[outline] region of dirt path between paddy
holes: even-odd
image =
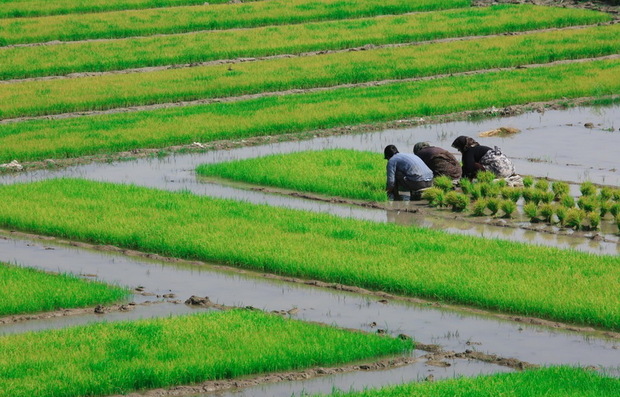
[[[422,298],[400,296],[381,291],[374,291],[359,287],[315,280],[311,280],[294,277],[283,276],[267,273],[260,273],[250,270],[222,265],[208,264],[202,261],[188,260],[171,257],[162,256],[158,254],[141,252],[110,245],[102,245],[66,240],[53,237],[14,231],[0,230],[3,233],[21,238],[44,241],[52,241],[56,244],[59,244],[101,251],[119,253],[130,257],[145,258],[164,262],[186,264],[197,266],[208,266],[216,270],[222,270],[239,274],[251,275],[257,277],[316,287],[348,292],[376,297],[379,303],[388,304],[390,300],[408,302],[465,313],[492,317],[527,324],[542,326],[557,329],[589,334],[596,336],[616,339],[620,339],[620,332],[596,329],[592,327],[570,324],[539,318],[502,313],[465,306],[454,305]],[[225,308],[221,306],[215,308]]]
[[[422,81],[427,81],[451,77],[467,76],[483,74],[493,72],[506,71],[518,69],[541,68],[567,64],[581,63],[598,60],[605,60],[620,59],[620,54],[606,55],[608,56],[562,60],[541,64],[529,64],[510,67],[475,70],[411,78],[379,80],[355,84],[341,84],[332,86],[301,89],[292,89],[281,91],[268,92],[228,97],[209,98],[196,100],[164,103],[126,107],[121,107],[105,110],[73,112],[49,115],[16,118],[0,120],[0,124],[9,124],[37,120],[55,120],[88,116],[104,115],[157,110],[171,108],[204,105],[215,103],[231,103],[269,97],[277,97],[295,94],[304,94],[329,91],[348,88],[375,87],[398,83],[404,83]]]

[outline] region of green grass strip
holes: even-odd
[[[427,11],[470,6],[470,0],[449,0],[445,1],[429,0],[319,0],[271,0],[250,3],[197,6],[184,6],[154,9],[122,11],[79,15],[70,15],[0,20],[0,45],[44,42],[54,40],[68,41],[90,39],[115,38],[189,32],[199,30],[219,30],[274,25],[280,25],[328,20],[368,17],[377,15],[398,14],[419,11]]]
[[[43,0],[5,0],[0,3],[0,18],[27,17],[32,17],[54,15],[74,14],[113,11],[135,9],[158,8],[185,5],[202,5],[206,2],[203,0]],[[228,3],[230,0],[210,0],[209,4],[215,4]],[[245,2],[258,0],[241,0]]]
[[[385,192],[386,180],[386,161],[376,153],[344,149],[331,149],[329,150],[299,152],[281,155],[272,155],[256,158],[202,165],[197,168],[197,173],[202,176],[224,178],[236,181],[265,186],[269,186],[299,191],[353,199],[376,201],[380,202],[388,200]],[[400,148],[404,152],[411,152],[413,148]]]
[[[127,393],[138,390],[238,377],[253,374],[339,364],[371,357],[404,352],[412,349],[412,342],[398,339],[342,330],[337,328],[306,323],[248,310],[232,311],[120,323],[102,323],[59,330],[0,337],[0,389],[6,397],[96,396]]]
[[[97,282],[85,280],[71,275],[61,274],[51,274],[33,269],[14,266],[0,262],[0,316],[56,310],[63,308],[75,308],[117,302],[129,296],[130,290]]]
[[[427,229],[341,218],[334,216],[197,196],[187,193],[172,193],[139,187],[70,179],[61,179],[0,187],[0,226],[102,244],[108,244],[176,257],[225,263],[261,271],[352,285],[404,295],[428,297],[499,310],[603,327],[613,330],[620,330],[620,257],[599,256],[572,251],[457,235]]]
[[[462,42],[452,42],[334,54],[312,57],[288,58],[238,64],[233,66],[221,65],[133,74],[116,74],[75,79],[46,80],[0,85],[0,118],[40,115],[200,99],[242,95],[293,89],[320,87],[351,83],[360,83],[378,80],[409,78],[482,69],[551,62],[556,60],[594,57],[620,53],[620,24],[582,29],[564,30],[519,36],[494,37]],[[463,53],[476,55],[463,58]]]
[[[173,108],[150,111],[54,120],[41,120],[0,125],[0,161],[7,162],[16,159],[21,162],[51,158],[74,157],[90,154],[115,152],[148,147],[164,147],[179,144],[280,134],[356,124],[451,113],[494,106],[499,107],[553,99],[608,95],[620,92],[620,60],[616,59],[522,70],[516,70],[371,87],[346,88],[298,95],[290,95],[235,102]]]
[[[250,29],[206,32],[191,34],[65,44],[58,45],[5,48],[0,49],[0,58],[10,61],[0,63],[0,78],[5,79],[66,74],[76,72],[116,70],[141,67],[188,63],[244,57],[255,57],[312,51],[344,49],[369,44],[376,45],[475,35],[488,35],[513,31],[522,31],[546,28],[593,24],[612,20],[608,14],[588,10],[507,4],[489,7],[460,9],[429,13],[281,26],[274,26]]]
[[[334,397],[469,397],[473,396],[482,397],[597,397],[617,395],[620,388],[620,380],[602,375],[594,371],[567,367],[552,367],[519,372],[439,381],[414,383],[387,387],[376,390],[366,390],[362,392],[334,392],[328,396]]]

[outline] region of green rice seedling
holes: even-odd
[[[477,216],[486,216],[485,212],[487,208],[487,200],[482,198],[480,198],[473,202],[472,209],[472,215]]]
[[[98,0],[79,1],[71,0],[24,1],[16,0],[10,0],[0,3],[0,18],[31,17],[40,16],[91,13],[134,9],[139,9],[180,6],[185,5],[202,5],[206,2],[202,0],[126,0],[120,1]],[[228,3],[230,0],[211,0],[208,4],[219,4]],[[241,0],[245,2],[254,1],[256,0]]]
[[[447,205],[452,207],[452,211],[457,212],[461,212],[465,210],[470,205],[470,200],[468,196],[462,193],[454,192],[456,191],[452,191],[447,194],[445,200]]]
[[[505,187],[501,189],[501,195],[503,199],[508,199],[514,202],[515,203],[519,200],[522,194],[522,192],[520,188],[512,187]]]
[[[117,302],[129,297],[131,293],[128,289],[93,281],[85,280],[66,274],[52,274],[30,268],[14,266],[0,262],[0,306],[0,316],[56,310],[63,308],[71,308],[93,306],[97,304],[107,304]]]
[[[560,204],[556,204],[554,208],[554,212],[558,220],[561,227],[564,227],[566,222],[567,213],[568,209]]]
[[[490,7],[478,7],[429,13],[416,13],[398,16],[310,23],[225,31],[209,31],[189,34],[70,43],[55,46],[8,47],[0,49],[0,59],[11,59],[11,62],[0,63],[0,79],[9,79],[53,75],[63,75],[77,72],[100,71],[201,62],[223,59],[269,56],[280,54],[297,54],[310,51],[337,50],[370,44],[377,45],[412,42],[452,37],[496,34],[511,31],[528,31],[544,28],[592,24],[612,20],[609,15],[592,11],[504,4]],[[529,48],[539,41],[519,43],[521,48]],[[559,38],[563,48],[568,40]],[[491,51],[495,52],[504,45],[499,44]],[[547,50],[531,51],[542,54]],[[606,38],[598,36],[602,44]],[[613,36],[608,42],[614,43]]]
[[[487,204],[487,208],[491,211],[491,215],[494,216],[496,215],[500,208],[500,201],[498,198],[494,197],[490,197],[486,199]]]
[[[454,190],[454,186],[450,177],[446,176],[439,176],[434,178],[433,182],[433,186],[437,187],[441,189],[445,192],[448,192]]]
[[[592,212],[598,209],[599,203],[595,196],[585,195],[583,196],[582,196],[577,200],[577,204],[579,208],[587,212]]]
[[[620,215],[616,215],[615,218],[616,223],[620,233]]]
[[[545,192],[548,191],[549,187],[549,181],[548,181],[545,179],[537,179],[534,185],[535,190],[536,189],[541,190]]]
[[[359,220],[318,213],[198,196],[185,192],[167,192],[142,187],[71,179],[55,179],[38,182],[8,185],[0,187],[0,227],[47,235],[61,235],[64,239],[111,245],[174,257],[221,263],[265,272],[345,284],[402,295],[430,297],[482,307],[616,329],[620,329],[620,314],[615,301],[609,299],[617,290],[620,273],[620,257],[596,255],[506,241],[451,234],[430,229]],[[575,271],[584,277],[574,278]]]
[[[560,181],[554,181],[551,186],[552,190],[555,195],[555,200],[558,201],[560,200],[562,196],[570,194],[569,193],[569,187],[568,183]]]
[[[525,214],[529,217],[531,222],[537,222],[538,220],[538,206],[536,203],[532,202],[528,202],[528,203],[524,205],[523,210]]]
[[[489,171],[479,171],[476,176],[477,181],[480,183],[488,183],[490,184],[496,177],[494,173]]]
[[[435,187],[427,189],[422,193],[422,198],[428,201],[430,207],[442,207],[446,206],[446,193],[442,189]]]
[[[471,197],[473,200],[477,200],[483,198],[483,197],[480,184],[476,183],[470,187],[470,191],[469,193]]]
[[[471,191],[472,189],[473,183],[470,179],[466,178],[461,178],[459,181],[459,186],[460,186],[463,193],[469,195],[471,195]]]
[[[493,182],[487,183],[488,182],[479,183],[479,184],[482,197],[495,198],[499,195],[500,191],[500,189],[499,185],[498,185]]]
[[[516,210],[517,207],[515,202],[514,201],[509,199],[506,199],[501,201],[500,206],[501,209],[504,213],[503,217],[506,218],[511,218]]]
[[[499,188],[501,189],[506,187],[507,185],[507,181],[504,179],[498,179],[496,183]]]
[[[620,379],[604,375],[596,371],[582,368],[567,367],[548,367],[504,374],[484,375],[473,377],[462,377],[434,382],[416,382],[384,387],[380,389],[371,389],[355,392],[333,392],[328,396],[337,397],[433,397],[472,395],[481,396],[545,397],[560,397],[575,396],[586,397],[609,396],[615,395],[620,387]]]
[[[571,208],[575,207],[575,201],[574,197],[568,194],[565,194],[561,196],[559,201],[564,207]]]
[[[535,188],[531,188],[532,190],[530,197],[530,202],[531,202],[537,205],[542,201],[545,196],[546,196],[544,191],[543,193],[541,190]]]
[[[382,85],[374,87],[358,87],[279,96],[271,96],[248,100],[145,111],[52,120],[40,120],[0,124],[0,161],[9,162],[16,159],[21,162],[44,159],[123,151],[141,147],[159,147],[227,139],[240,139],[262,135],[276,135],[364,123],[372,123],[432,114],[443,114],[497,104],[506,105],[566,96],[586,96],[594,93],[592,83],[596,81],[596,92],[620,90],[620,79],[616,78],[620,68],[620,59],[564,64],[557,66],[515,70]],[[571,85],[561,84],[550,77],[562,75],[571,80]],[[462,86],[468,86],[471,98],[462,96]],[[498,87],[510,87],[516,92],[498,91]]]
[[[69,397],[126,394],[143,389],[152,389],[213,380],[232,379],[254,374],[296,370],[318,366],[329,366],[383,355],[404,353],[413,349],[412,341],[347,330],[285,318],[253,310],[238,309],[222,312],[214,312],[146,320],[100,323],[53,330],[0,337],[0,348],[4,354],[0,364],[0,387],[8,397],[43,397],[60,396]]]
[[[610,206],[609,211],[615,219],[620,213],[620,203],[614,203]]]
[[[599,213],[601,218],[604,218],[610,210],[613,204],[612,205],[612,201],[601,201],[599,205]]]
[[[551,204],[547,203],[545,203],[540,206],[538,210],[538,213],[546,223],[551,223],[553,215],[554,215],[554,208]]]
[[[554,200],[555,196],[555,195],[553,192],[549,191],[544,191],[540,190],[540,195],[539,193],[540,201],[543,203],[550,203]]]
[[[533,186],[534,182],[534,180],[532,176],[526,176],[524,177],[523,178],[523,184],[525,188],[529,188]]]
[[[614,189],[612,193],[612,199],[615,201],[620,201],[620,189]]]
[[[598,194],[599,201],[604,202],[612,199],[613,195],[613,189],[609,187],[602,187],[599,191],[599,196]]]
[[[429,11],[455,7],[465,7],[469,5],[469,0],[453,0],[438,2],[434,0],[418,0],[414,2],[398,0],[366,0],[362,2],[345,2],[337,0],[271,0],[228,5],[184,6],[138,10],[116,11],[101,13],[21,18],[17,24],[14,19],[0,19],[0,45],[46,42],[51,40],[70,41],[90,39],[115,38],[161,34],[175,34],[200,30],[220,30],[271,25],[282,25],[327,20],[368,17],[382,15],[394,15],[420,11]]]
[[[586,215],[585,219],[589,224],[589,229],[592,230],[598,230],[600,225],[601,219],[601,215],[597,212],[587,212]]]
[[[567,210],[565,225],[576,230],[581,230],[583,226],[583,221],[585,217],[585,213],[582,209],[576,208],[571,208]]]
[[[588,181],[581,183],[580,190],[583,196],[591,196],[596,194],[597,189],[595,185],[591,182],[589,181]]]

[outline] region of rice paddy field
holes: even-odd
[[[107,0],[0,0],[0,365],[0,396],[119,396],[138,392],[148,396],[250,396],[579,395],[604,396],[618,394],[620,322],[620,180],[615,152],[620,143],[620,13],[618,2],[414,0]],[[475,139],[490,146],[501,145],[525,178],[523,188],[511,188],[481,176],[477,182],[461,181],[461,190],[452,191],[451,182],[439,179],[421,202],[387,202],[383,146],[394,143],[406,153],[420,140],[446,147],[457,135],[473,135],[506,123],[519,128],[515,135]]]

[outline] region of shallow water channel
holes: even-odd
[[[439,344],[447,351],[475,350],[537,364],[565,364],[597,367],[615,376],[620,376],[620,341],[583,333],[555,330],[547,327],[527,325],[486,316],[393,300],[381,304],[380,298],[266,279],[256,275],[218,269],[137,259],[118,254],[93,251],[40,240],[34,241],[5,234],[0,240],[0,260],[55,271],[95,276],[100,280],[135,287],[142,286],[154,296],[134,295],[134,302],[154,301],[153,305],[137,306],[134,311],[55,318],[0,325],[0,335],[101,321],[111,321],[186,313],[198,310],[157,297],[172,292],[182,301],[192,295],[207,296],[215,303],[234,306],[252,306],[266,311],[299,309],[292,317],[374,332],[381,328],[394,335],[403,333],[424,344]],[[403,151],[410,151],[416,142],[426,140],[446,149],[458,134],[476,136],[479,132],[503,126],[518,127],[522,132],[506,138],[480,138],[480,143],[499,146],[514,160],[519,173],[580,183],[584,180],[615,186],[620,186],[617,151],[620,146],[620,106],[608,108],[578,108],[567,111],[551,111],[483,121],[478,123],[460,122],[406,129],[265,145],[230,150],[108,164],[94,164],[55,171],[45,171],[3,176],[0,183],[10,183],[66,176],[135,184],[170,190],[186,189],[198,194],[239,199],[377,221],[420,225],[455,232],[509,239],[615,255],[620,251],[619,245],[610,231],[609,242],[486,225],[471,225],[441,217],[423,218],[414,214],[326,203],[252,191],[198,181],[193,170],[198,164],[310,149],[341,147],[380,152],[386,144],[395,144]],[[400,368],[383,371],[357,372],[237,390],[217,395],[288,396],[305,392],[330,392],[333,386],[342,389],[371,387],[411,380],[421,380],[432,374],[436,378],[512,370],[508,368],[473,360],[449,360],[446,367],[430,366],[425,360]],[[585,128],[583,123],[592,123],[595,128]],[[418,357],[426,352],[414,351]]]

